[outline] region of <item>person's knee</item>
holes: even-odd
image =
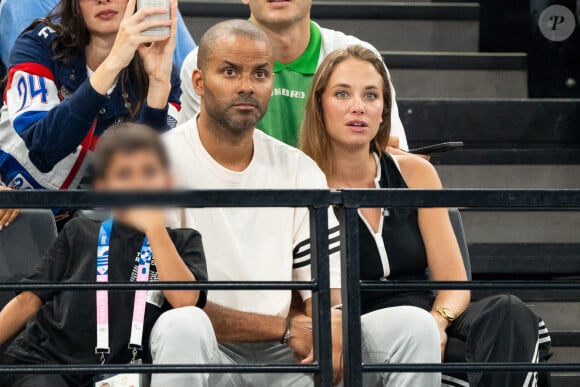
[[[435,320],[429,313],[422,309],[410,306],[401,306],[403,307],[389,308],[376,312],[369,316],[363,324],[363,329],[368,330],[369,336],[380,342],[392,344],[396,342],[411,351],[424,352],[430,352],[434,348],[436,354],[440,345],[440,334]],[[387,325],[388,329],[384,328]]]
[[[189,345],[202,346],[203,342],[211,339],[214,335],[211,322],[203,310],[196,307],[185,307],[167,311],[160,316],[154,325],[151,337],[152,345],[156,343],[163,342],[168,344],[175,343],[186,343]]]
[[[523,316],[531,314],[531,310],[517,297],[513,295],[509,294],[494,295],[491,303],[492,307],[488,310],[489,314],[496,318],[500,316]]]
[[[404,313],[404,319],[405,323],[401,326],[402,333],[408,340],[412,341],[418,345],[423,346],[430,347],[434,345],[436,349],[439,347],[440,339],[440,333],[436,322],[432,315],[423,309],[415,307],[407,307]]]

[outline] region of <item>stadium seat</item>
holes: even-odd
[[[447,141],[463,141],[465,145],[463,149],[434,156],[432,161],[436,164],[463,166],[482,165],[580,165],[580,136],[576,125],[579,120],[580,102],[576,100],[511,100],[399,99],[399,109],[401,113],[401,119],[407,131],[408,140],[412,147],[420,147]]]
[[[449,209],[449,215],[460,249],[466,271],[467,276],[468,280],[472,279],[471,265],[469,252],[467,240],[463,226],[461,215],[458,209]]]
[[[455,234],[458,242],[461,253],[467,276],[468,280],[472,280],[472,274],[470,258],[467,239],[465,233],[461,216],[460,212],[457,208],[449,209],[449,215],[452,225]]]
[[[35,265],[39,263],[46,251],[56,238],[57,234],[56,225],[52,211],[48,210],[22,210],[20,214],[11,226],[0,232],[0,282],[4,283],[20,281],[24,276],[28,274]],[[0,292],[0,308],[4,306],[14,295],[10,292]]]
[[[12,225],[0,232],[0,283],[18,282],[27,275],[40,262],[46,251],[57,237],[57,228],[53,213],[49,210],[26,209],[21,212]],[[0,292],[0,310],[14,297],[14,292]],[[5,347],[0,345],[0,355]]]

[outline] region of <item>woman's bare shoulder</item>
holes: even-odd
[[[403,155],[393,156],[399,164],[402,174],[409,188],[413,188],[440,189],[442,186],[439,176],[434,166],[428,161],[416,155],[406,154],[408,155]]]

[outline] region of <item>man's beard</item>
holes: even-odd
[[[224,107],[219,104],[210,92],[209,105],[207,98],[205,105],[208,115],[217,123],[225,129],[231,134],[238,136],[242,135],[249,131],[254,129],[256,125],[264,116],[265,110],[260,103],[254,96],[250,95],[239,96],[228,102],[227,106]],[[234,113],[235,105],[241,104],[255,106],[255,111],[250,111],[245,114],[241,113]]]

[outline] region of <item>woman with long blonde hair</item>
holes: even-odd
[[[300,136],[300,148],[317,162],[326,175],[330,187],[336,189],[364,188],[441,189],[442,185],[435,169],[428,161],[412,155],[392,156],[385,152],[390,132],[390,111],[392,103],[389,82],[382,60],[371,51],[361,46],[351,46],[334,52],[327,57],[314,77]],[[362,324],[378,314],[383,314],[388,319],[398,307],[411,306],[429,312],[438,327],[441,358],[450,361],[489,362],[535,362],[549,354],[549,337],[541,319],[513,295],[501,295],[487,298],[470,304],[470,292],[461,290],[440,290],[435,295],[429,291],[395,291],[385,290],[362,292]],[[359,211],[359,243],[362,280],[429,280],[428,273],[433,281],[466,281],[467,277],[460,250],[446,208],[364,208]],[[443,376],[444,383],[454,386],[517,387],[537,385],[537,374],[513,373],[471,373],[467,375]],[[381,349],[363,345],[363,354],[380,353]],[[448,341],[462,344],[459,352],[447,345]]]

